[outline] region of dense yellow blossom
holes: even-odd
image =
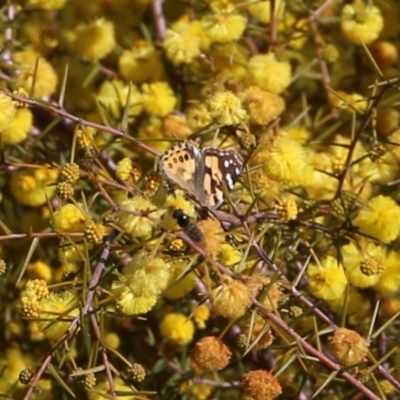
[[[133,118],[139,115],[143,111],[142,96],[135,84],[130,86],[119,80],[115,79],[110,81],[105,81],[101,86],[97,95],[98,102],[102,105],[112,118],[117,119],[121,118],[125,108],[129,101],[128,112],[128,117]],[[128,93],[130,93],[129,100],[128,99]]]
[[[195,284],[196,280],[196,275],[194,271],[189,271],[187,268],[189,264],[185,261],[178,261],[171,264],[170,277],[170,281],[171,283],[163,293],[163,296],[172,299],[178,299],[183,297],[192,290]]]
[[[157,301],[157,296],[152,296],[148,297],[142,296],[135,296],[130,290],[127,286],[118,295],[117,300],[117,306],[118,310],[124,314],[129,315],[137,315],[144,314],[148,312],[156,305]]]
[[[173,24],[169,30],[168,28],[163,45],[167,56],[174,64],[189,63],[201,54],[201,49],[205,47],[207,39],[201,23],[196,20],[190,22],[186,15]]]
[[[363,288],[370,287],[376,285],[385,269],[385,256],[383,248],[372,242],[362,241],[358,243],[350,243],[341,248],[342,263],[347,272],[347,276],[350,282],[354,287]]]
[[[250,3],[247,5],[247,9],[250,14],[261,22],[265,24],[269,23],[271,18],[271,2],[268,0],[261,0],[254,3]],[[283,4],[282,0],[276,0],[274,5],[275,7],[275,14],[278,14],[282,9]]]
[[[29,135],[29,131],[32,126],[33,120],[33,116],[30,110],[26,108],[17,109],[15,116],[8,128],[0,133],[3,143],[10,144],[17,144],[22,142],[27,139]]]
[[[400,206],[390,197],[379,195],[369,200],[367,204],[362,208],[353,223],[358,227],[362,233],[369,235],[386,243],[390,242],[397,238],[400,232]]]
[[[41,279],[47,282],[50,282],[52,278],[53,273],[50,265],[40,260],[35,262],[28,264],[27,269],[27,275],[32,279]]]
[[[61,293],[51,293],[45,297],[40,301],[41,307],[40,318],[44,319],[36,322],[40,330],[47,338],[55,341],[59,340],[69,327],[74,317],[79,316],[78,300],[74,293],[69,291]]]
[[[34,207],[37,207],[45,204],[54,194],[56,190],[56,186],[54,184],[58,177],[59,172],[56,170],[48,168],[40,168],[38,169],[27,169],[14,172],[11,176],[10,188],[13,195],[17,202],[23,205]]]
[[[148,114],[163,117],[165,116],[173,110],[176,104],[177,100],[173,92],[168,83],[160,81],[149,84],[143,84],[141,90],[142,88],[142,94],[143,108]]]
[[[393,296],[399,291],[400,287],[400,253],[397,251],[390,251],[384,261],[386,268],[380,277],[379,281],[375,287],[381,294],[382,296],[389,297]]]
[[[206,325],[206,323],[208,320],[210,316],[211,312],[208,306],[204,304],[195,307],[193,311],[193,319],[199,329],[205,329]]]
[[[244,120],[247,114],[243,107],[239,98],[233,93],[229,91],[223,91],[215,94],[207,100],[207,108],[210,115],[214,120],[217,124],[224,125],[234,125],[238,124]]]
[[[33,96],[36,98],[46,97],[52,95],[56,90],[58,82],[58,77],[52,65],[43,57],[38,53],[33,50],[27,49],[29,50],[24,50],[14,53],[14,59],[18,66],[16,86],[21,87],[28,93],[31,93],[33,83],[34,81],[34,87]],[[36,68],[35,82],[34,79],[33,80],[35,68]]]
[[[68,40],[71,48],[75,50],[82,55],[83,58],[90,60],[98,60],[103,58],[109,54],[113,49],[115,45],[115,31],[114,24],[110,21],[101,18],[89,23],[78,25],[69,35]]]
[[[54,228],[56,231],[63,232],[81,232],[84,230],[87,220],[81,208],[73,204],[66,204],[66,205],[55,211],[53,216]]]
[[[289,86],[291,78],[291,67],[289,63],[285,61],[278,61],[273,53],[261,54],[253,56],[249,59],[247,67],[248,71],[248,80],[251,85],[257,86],[266,91],[275,94],[280,94]]]
[[[152,220],[141,215],[152,211],[156,211],[155,207],[152,202],[140,196],[136,196],[131,199],[126,199],[119,204],[120,211],[117,214],[118,224],[124,232],[129,233],[132,237],[145,239],[150,237],[155,226]],[[160,213],[151,212],[152,217],[157,217]]]
[[[265,125],[278,118],[285,108],[285,102],[282,97],[262,90],[257,87],[250,87],[242,93],[240,95],[244,108],[246,109],[249,116],[250,123]]]
[[[127,82],[131,82],[134,84],[140,84],[149,81],[157,81],[161,79],[163,75],[163,64],[159,53],[152,44],[144,40],[136,40],[130,49],[124,50],[119,59],[118,63],[120,74]]]
[[[151,297],[160,294],[169,284],[171,277],[171,271],[170,264],[161,259],[150,254],[142,253],[137,253],[118,276],[118,280],[114,281],[112,287],[113,291],[116,293],[128,287],[131,292],[136,296],[145,297]]]
[[[182,346],[192,341],[195,329],[193,322],[184,315],[180,313],[168,313],[162,320],[159,327],[161,335],[166,339],[171,342]]]
[[[316,297],[328,301],[333,301],[337,300],[343,296],[348,282],[343,268],[336,258],[328,256],[318,264],[311,263],[307,269],[307,274],[309,281],[309,291]]]
[[[383,19],[379,8],[363,0],[354,0],[351,4],[347,4],[342,8],[341,23],[341,28],[344,35],[351,42],[361,45],[361,43],[368,44],[376,40],[383,27]]]
[[[249,288],[239,281],[231,279],[227,277],[223,283],[215,289],[210,292],[210,300],[214,311],[218,314],[226,318],[233,319],[239,318],[244,315],[245,312],[251,303],[250,296],[250,292]]]
[[[265,160],[262,166],[263,170],[268,177],[276,181],[284,183],[290,186],[295,186],[305,184],[309,179],[312,171],[310,159],[305,148],[295,141],[283,135],[282,135],[275,138],[272,142],[261,147],[260,152]]]
[[[8,129],[13,122],[16,114],[16,109],[14,104],[12,100],[6,93],[2,92],[0,92],[0,132],[5,131]],[[6,138],[8,138],[7,133],[5,137]],[[3,137],[3,135],[0,136]],[[5,141],[7,143],[6,139]]]
[[[210,5],[212,12],[202,17],[201,22],[205,32],[211,42],[222,43],[230,42],[238,39],[242,34],[246,26],[247,21],[245,17],[237,12],[234,6],[227,1],[213,1]]]

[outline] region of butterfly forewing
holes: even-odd
[[[180,188],[192,194],[194,194],[196,190],[196,177],[198,174],[198,166],[201,161],[201,153],[199,149],[192,145],[185,143],[173,147],[162,156],[159,167],[162,176],[165,183],[170,184],[173,186]]]

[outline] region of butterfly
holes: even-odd
[[[200,149],[195,145],[189,142],[184,142],[173,147],[160,157],[159,164],[159,169],[165,185],[169,189],[176,187],[186,192],[196,200],[200,205],[212,209],[216,209],[222,203],[224,198],[222,188],[224,184],[228,189],[232,189],[243,169],[243,158],[238,152],[231,150],[225,150],[211,147]]]

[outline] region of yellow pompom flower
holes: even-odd
[[[237,13],[235,6],[227,1],[214,1],[209,4],[212,12],[202,17],[201,21],[204,31],[212,43],[225,43],[237,40],[240,38],[246,27],[247,21],[245,17]]]
[[[120,74],[127,82],[131,82],[134,84],[140,84],[146,82],[152,82],[160,80],[163,75],[163,64],[159,53],[156,49],[150,42],[143,40],[137,40],[132,45],[131,49],[123,51],[119,59],[118,64]]]
[[[347,4],[343,7],[341,17],[341,29],[346,39],[353,43],[360,45],[363,43],[368,45],[378,38],[379,35],[383,28],[384,21],[381,12],[378,7],[362,0],[354,0],[351,4]]]
[[[118,281],[114,281],[112,288],[115,293],[120,289],[128,286],[130,290],[135,296],[147,297],[156,296],[166,289],[171,279],[171,271],[170,264],[165,262],[162,258],[154,257],[153,255],[144,253],[137,253],[125,267],[119,277]]]
[[[231,245],[227,243],[222,243],[221,246],[221,252],[218,257],[219,260],[223,265],[230,266],[238,264],[241,260],[243,256],[243,253],[239,250]]]
[[[330,103],[334,106],[351,114],[358,111],[363,112],[367,110],[368,104],[368,99],[357,93],[347,93],[343,91],[337,91],[336,93],[332,93],[329,97]]]
[[[99,102],[108,112],[111,118],[118,120],[122,117],[125,108],[128,101],[128,94],[130,90],[130,93],[128,111],[128,118],[130,122],[141,113],[143,109],[142,96],[139,90],[134,84],[130,86],[119,80],[115,79],[110,81],[104,81],[100,87],[97,96]]]
[[[207,101],[206,105],[209,113],[216,123],[220,125],[235,125],[241,123],[246,118],[247,114],[243,108],[240,100],[233,92],[229,91],[222,91],[216,93],[211,97]]]
[[[131,235],[133,238],[146,239],[150,238],[154,228],[155,228],[155,224],[149,219],[141,215],[142,214],[151,213],[152,218],[156,218],[160,215],[160,211],[156,211],[156,208],[152,202],[140,196],[136,196],[130,199],[127,199],[118,204],[120,210],[116,215],[118,220],[118,224],[121,230]]]
[[[174,94],[168,83],[160,81],[148,84],[143,84],[141,88],[142,92],[143,105],[144,109],[148,114],[163,117],[170,113],[174,108],[177,102],[177,99]]]
[[[291,67],[289,63],[285,61],[278,61],[273,53],[256,55],[250,58],[248,62],[247,69],[249,84],[256,86],[268,92],[275,94],[280,94],[289,86],[291,78]]]
[[[79,268],[79,263],[82,263],[85,259],[88,250],[89,250],[94,246],[89,243],[82,244],[76,243],[67,243],[59,246],[58,252],[58,258],[62,266],[63,272],[76,272]],[[79,231],[83,231],[85,225],[82,213],[82,219],[79,219],[76,227]],[[66,214],[70,213],[72,214],[75,213],[74,209],[64,213]],[[60,220],[67,219],[65,214]],[[77,214],[79,215],[79,211]]]
[[[31,91],[33,83],[33,79],[36,63],[37,61],[37,66],[35,78],[35,83],[33,95],[36,98],[47,97],[55,93],[58,82],[58,77],[52,65],[43,57],[38,53],[30,49],[14,52],[13,56],[14,60],[18,66],[17,71],[16,87],[22,87],[28,94]]]
[[[171,265],[171,269],[170,271],[171,275],[170,280],[171,284],[162,293],[164,297],[171,299],[178,299],[183,297],[192,290],[195,284],[197,276],[195,272],[193,271],[190,272],[185,270],[188,266],[188,262],[181,260],[182,261],[173,262]]]
[[[262,90],[257,87],[251,86],[240,94],[241,99],[244,107],[246,109],[249,116],[250,124],[266,125],[280,116],[285,109],[285,102],[282,97]]]
[[[343,266],[346,270],[349,281],[354,287],[365,288],[373,286],[377,284],[385,270],[385,256],[383,248],[372,242],[362,240],[357,243],[350,243],[342,247],[341,252]]]
[[[65,291],[61,293],[50,293],[40,301],[41,306],[40,317],[42,319],[36,322],[39,329],[48,339],[56,341],[60,339],[67,330],[71,323],[68,319],[72,321],[76,317],[79,315],[78,300],[74,293]]]
[[[395,155],[385,150],[383,146],[378,145],[375,152],[373,148],[370,152],[370,157],[363,159],[359,164],[358,170],[360,177],[369,181],[369,182],[381,184],[385,185],[393,181],[398,177],[400,169],[400,165]],[[374,153],[378,153],[375,159]]]
[[[283,221],[288,222],[288,221],[296,219],[298,214],[298,210],[296,202],[292,199],[288,198],[289,199],[281,199],[276,203],[275,207],[274,207],[278,215]]]
[[[260,0],[255,3],[251,3],[246,7],[250,15],[255,18],[259,21],[265,24],[270,24],[271,14],[271,2],[268,0]],[[274,10],[276,15],[283,10],[282,4],[282,0],[275,0],[275,6]]]
[[[109,332],[105,335],[104,340],[105,345],[112,349],[117,349],[120,347],[121,341],[120,337],[117,333],[113,332]]]
[[[10,189],[12,194],[18,203],[24,205],[32,207],[37,207],[45,204],[54,194],[56,190],[56,183],[59,173],[58,171],[45,168],[40,168],[38,169],[28,169],[14,172],[11,176]]]
[[[339,315],[345,311],[346,311],[346,315],[353,316],[358,319],[361,319],[367,316],[370,311],[371,307],[366,295],[355,288],[350,286],[349,290],[347,294],[347,299],[344,295],[336,300],[329,301],[328,307],[335,313]],[[343,307],[346,300],[346,308]]]
[[[348,282],[342,266],[335,257],[328,256],[318,264],[310,264],[307,269],[307,274],[309,281],[309,290],[316,298],[328,301],[338,300],[344,293]]]
[[[305,144],[303,143],[305,143],[310,139],[311,133],[309,129],[302,125],[298,126],[292,126],[288,127],[285,131],[290,139],[292,139],[299,143]]]
[[[179,139],[186,139],[193,133],[188,124],[186,118],[184,114],[171,113],[165,117],[162,122],[162,130],[164,138]]]
[[[192,341],[195,330],[194,323],[184,315],[180,313],[168,313],[163,319],[160,323],[159,327],[161,335],[166,339],[171,342],[182,346],[187,344]]]
[[[9,398],[11,396],[15,398],[13,395],[13,390],[17,389],[19,394],[24,386],[19,381],[19,376],[22,370],[28,366],[34,366],[34,361],[26,350],[22,351],[16,342],[10,342],[9,346],[4,346],[0,354],[2,361],[3,361],[2,372],[0,379],[0,389],[1,393],[8,393]],[[19,396],[16,392],[15,396]]]
[[[232,355],[232,353],[228,347],[218,338],[214,336],[205,336],[196,342],[192,350],[191,355],[191,360],[196,366],[202,370],[207,371],[218,371],[224,369],[228,364]]]
[[[58,10],[62,8],[63,8],[67,1],[68,0],[28,0],[26,6],[30,8],[47,10],[51,11]]]
[[[244,314],[251,303],[250,292],[249,288],[239,281],[226,277],[221,285],[211,291],[209,295],[213,310],[218,314],[229,319],[237,319],[244,315]]]
[[[260,148],[260,152],[265,160],[262,165],[263,172],[271,179],[291,186],[296,186],[306,184],[310,177],[312,170],[310,159],[304,147],[300,144],[284,135],[278,135],[271,143],[267,143]]]
[[[185,110],[185,114],[187,119],[188,126],[194,131],[200,130],[211,123],[211,118],[210,114],[207,109],[206,105],[202,103],[198,103],[190,106]]]
[[[252,370],[243,375],[242,386],[245,392],[251,399],[258,400],[272,400],[279,396],[282,392],[282,388],[280,385],[278,380],[269,372],[265,370]]]
[[[127,181],[130,179],[132,170],[133,168],[133,163],[131,159],[131,158],[126,157],[117,163],[116,168],[116,174],[117,178],[123,181]]]
[[[351,330],[342,327],[335,330],[333,334],[329,338],[329,347],[333,354],[338,360],[340,364],[345,365],[359,364],[368,353],[369,342],[364,338],[359,335],[356,331]]]
[[[379,195],[369,200],[367,204],[362,208],[353,222],[355,226],[359,227],[360,231],[365,234],[369,235],[380,240],[385,243],[388,243],[397,238],[400,232],[400,206],[390,197]]]
[[[186,15],[177,21],[167,30],[163,45],[167,58],[174,64],[190,63],[201,54],[201,48],[203,47],[205,34],[202,25],[198,20],[190,21]]]
[[[83,232],[86,225],[87,219],[82,209],[74,204],[66,204],[54,212],[53,219],[54,226],[54,230],[58,232]]]
[[[390,251],[386,258],[384,262],[386,269],[380,277],[378,284],[373,289],[376,290],[383,296],[395,296],[400,289],[400,253],[396,251]]]
[[[6,131],[9,128],[13,121],[15,117],[16,113],[16,109],[14,104],[12,100],[6,93],[2,92],[0,92],[0,132]]]
[[[26,269],[26,273],[29,278],[32,279],[39,279],[43,280],[48,283],[52,280],[53,273],[50,265],[40,260],[32,263],[29,263]]]
[[[139,132],[137,138],[146,141],[151,140],[151,144],[152,148],[157,151],[161,153],[165,152],[166,150],[170,148],[170,142],[166,141],[162,131],[162,118],[158,116],[150,116],[144,120],[139,128]],[[154,159],[154,157],[147,152],[143,152],[143,157],[150,157]],[[157,139],[153,140],[152,139]]]
[[[381,69],[385,69],[394,65],[398,62],[399,57],[399,53],[396,45],[389,41],[378,41],[369,46],[368,48],[374,60]]]
[[[105,20],[104,18],[100,18],[92,22],[85,24],[80,24],[68,35],[67,39],[72,49],[78,52],[84,58],[90,60],[99,60],[107,56],[114,48],[116,43],[115,38],[115,31],[113,22]]]
[[[33,119],[32,113],[29,109],[25,108],[21,108],[16,110],[15,118],[12,121],[9,127],[0,133],[3,143],[8,144],[17,144],[22,142],[27,139],[29,135],[29,131],[32,125]],[[1,120],[0,125],[1,127]]]
[[[193,311],[193,319],[199,329],[205,329],[206,325],[211,313],[209,308],[206,304],[202,304],[200,305],[195,307]]]
[[[116,302],[118,310],[124,314],[129,315],[139,315],[144,314],[150,311],[156,304],[158,299],[157,296],[152,296],[148,297],[142,296],[136,296],[126,287],[117,295]]]

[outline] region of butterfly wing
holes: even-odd
[[[193,145],[186,142],[173,147],[160,158],[159,169],[165,185],[168,187],[172,186],[183,190],[196,197],[196,188],[198,185],[198,179],[199,172],[198,167],[201,162],[201,151]]]
[[[200,200],[201,204],[205,205],[211,208],[217,208],[223,201],[223,192],[222,188],[224,184],[229,189],[233,189],[235,183],[241,174],[243,169],[243,158],[238,152],[231,150],[223,150],[215,148],[206,148],[202,150],[203,161],[201,164],[203,168],[202,172],[203,176],[204,198]]]

